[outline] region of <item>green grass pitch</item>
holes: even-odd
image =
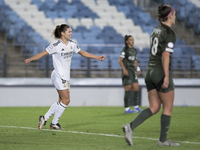
[[[134,131],[133,142],[134,143],[133,147],[128,146],[125,141],[123,136],[122,127],[123,124],[131,122],[138,114],[124,114],[124,107],[67,107],[59,122],[64,129],[59,131],[57,130],[50,130],[49,128],[52,118],[48,119],[47,125],[42,128],[45,130],[37,130],[39,116],[44,114],[50,107],[0,107],[0,150],[74,150],[127,150],[131,149],[140,150],[161,150],[159,149],[168,150],[200,150],[200,107],[174,107],[171,122],[168,138],[169,139],[177,141],[182,145],[179,147],[157,147],[157,139],[159,138],[160,128],[160,121],[161,111],[157,114],[148,119]]]

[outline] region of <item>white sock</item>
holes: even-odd
[[[47,112],[44,117],[45,119],[46,122],[54,113],[55,115],[56,110],[59,105],[58,101],[57,103],[56,101],[50,108]]]
[[[134,105],[134,109],[139,108],[139,106],[137,104],[135,107]]]
[[[60,103],[56,110],[54,117],[52,121],[52,124],[57,124],[64,111],[67,106],[68,105],[64,105],[61,101]]]
[[[127,107],[126,106],[125,111],[127,111],[131,108]]]

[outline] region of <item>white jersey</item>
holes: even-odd
[[[76,43],[74,41],[70,40],[68,41],[68,45],[66,46],[61,39],[58,39],[58,40],[49,45],[46,49],[46,51],[50,54],[52,54],[53,62],[54,71],[61,77],[59,78],[69,81],[70,79],[70,71],[71,61],[73,53],[74,52],[78,53],[80,50],[80,49]]]

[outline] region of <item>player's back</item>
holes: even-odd
[[[151,68],[162,68],[162,53],[165,51],[169,51],[167,52],[173,53],[173,49],[176,38],[175,34],[171,28],[165,25],[165,27],[161,26],[156,27],[153,31],[151,35],[151,42],[150,55],[148,67]]]

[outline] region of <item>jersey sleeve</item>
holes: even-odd
[[[50,54],[56,53],[57,51],[56,52],[56,47],[52,44],[50,44],[46,49],[46,51]]]
[[[120,53],[120,57],[122,58],[125,58],[125,54],[124,47]]]
[[[137,49],[135,49],[136,53],[135,58],[136,61],[137,59]]]
[[[173,49],[175,44],[176,39],[174,35],[170,35],[172,36],[168,36],[166,39],[164,50],[165,51],[172,53],[173,53]]]
[[[76,53],[77,53],[81,50],[76,42],[75,44],[74,42],[74,47],[73,51]]]

